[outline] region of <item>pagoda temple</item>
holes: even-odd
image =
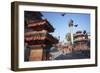
[[[74,47],[76,47],[72,50],[77,51],[86,51],[90,50],[90,35],[86,33],[82,33],[82,31],[77,31],[74,35]]]
[[[54,28],[53,27],[48,21],[49,20],[43,19],[42,18],[43,15],[39,12],[24,11],[26,12],[24,14],[25,18],[25,35],[24,33],[25,41],[26,45],[25,46],[26,48],[24,57],[25,61],[38,61],[45,60],[49,60],[49,53],[50,49],[52,46],[52,44],[54,44],[58,43],[58,40],[49,33],[54,32]]]

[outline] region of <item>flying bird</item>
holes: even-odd
[[[63,13],[60,15],[65,16],[66,13]]]
[[[79,25],[77,24],[73,26],[77,27]]]

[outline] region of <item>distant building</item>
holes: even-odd
[[[65,43],[59,42],[57,45],[58,48],[57,49],[63,53],[61,54],[65,54],[72,53],[72,47],[69,43]]]
[[[69,53],[72,53],[72,46],[70,45],[66,45],[68,44],[62,46],[62,51],[64,55],[65,53],[65,55]]]

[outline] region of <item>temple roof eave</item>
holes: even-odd
[[[49,32],[54,32],[55,29],[53,27],[47,20],[39,20],[39,21],[31,23],[30,25],[29,23],[27,27],[30,28],[35,29],[33,30],[39,31],[43,30],[43,29],[48,31]]]
[[[89,42],[91,40],[89,39],[83,39],[79,40],[74,40],[74,42]]]
[[[25,41],[30,42],[32,42],[35,41],[33,42],[38,41],[42,41],[42,42],[46,41],[46,42],[55,44],[58,43],[58,39],[57,39],[51,35],[47,33],[42,33],[42,36],[36,35],[36,34],[33,36],[27,36],[25,37]]]

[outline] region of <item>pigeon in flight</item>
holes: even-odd
[[[66,13],[63,13],[60,15],[65,16]]]

